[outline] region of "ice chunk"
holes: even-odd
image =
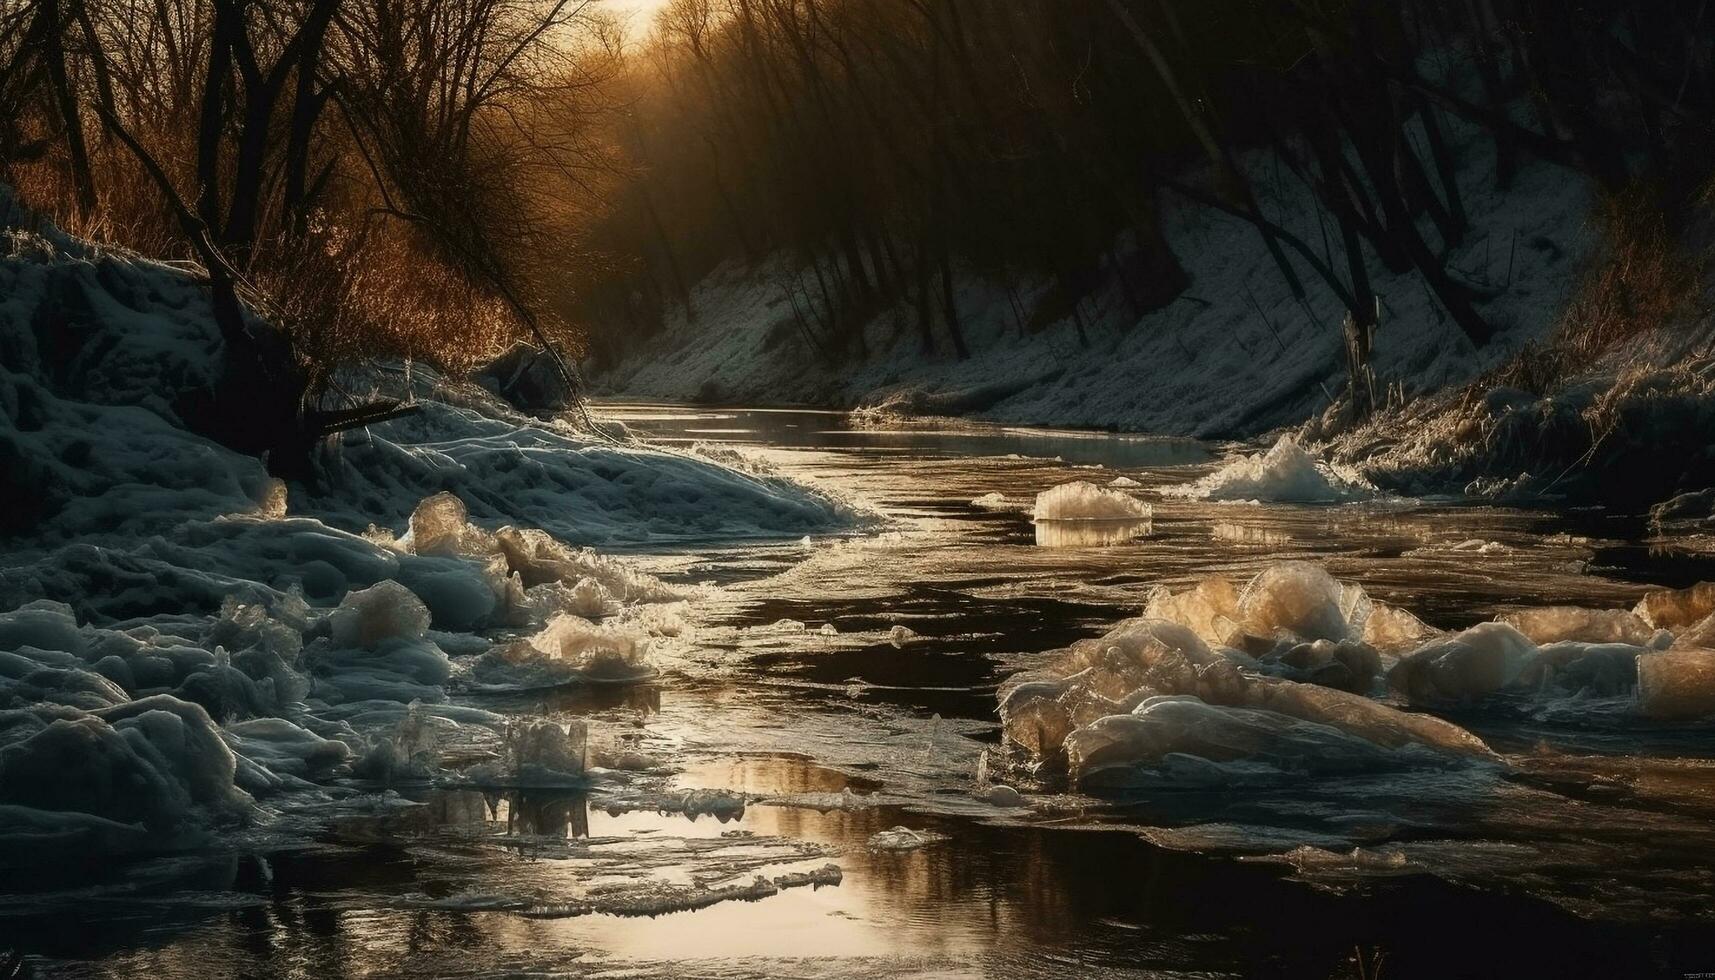
[[[404,558],[395,580],[420,599],[430,612],[432,625],[438,629],[457,632],[477,630],[489,624],[509,594],[506,586],[504,562],[496,558],[495,567],[463,558],[433,556]]]
[[[919,634],[904,625],[895,625],[889,629],[888,642],[896,648],[902,647],[906,644],[918,638]]]
[[[565,725],[546,719],[527,719],[509,725],[504,735],[504,762],[502,768],[480,767],[469,774],[472,779],[485,784],[532,788],[578,785],[584,781],[588,762],[588,736],[586,722],[575,718]]]
[[[288,506],[288,496],[287,485],[283,480],[270,477],[267,482],[262,498],[257,509],[257,516],[264,519],[282,520],[287,516]]]
[[[634,682],[655,676],[648,635],[630,624],[598,625],[573,614],[560,614],[530,639],[494,648],[473,667],[471,674],[472,687],[485,690],[524,690],[584,682],[619,683]]]
[[[23,653],[0,653],[0,707],[23,707],[44,702],[91,710],[119,705],[131,700],[125,690],[107,677],[85,668],[81,662],[67,654],[25,648]]]
[[[1117,477],[1108,484],[1110,487],[1123,488],[1134,488],[1143,486],[1140,482],[1129,477],[1121,475]]]
[[[888,852],[901,852],[917,850],[931,844],[947,839],[946,835],[926,830],[916,830],[902,826],[896,826],[887,830],[877,832],[868,839],[867,846],[871,851]]]
[[[1297,641],[1358,639],[1362,637],[1373,604],[1357,585],[1341,585],[1319,566],[1302,562],[1289,562],[1274,565],[1255,576],[1239,596],[1237,620],[1244,632],[1259,637],[1287,636]]]
[[[1639,712],[1648,717],[1663,719],[1687,719],[1715,715],[1715,650],[1701,649],[1677,649],[1643,654],[1637,658],[1638,678],[1637,701]]]
[[[1099,738],[1079,734],[1100,722],[1128,734],[1132,722],[1105,722],[1157,697],[1188,696],[1207,706],[1264,711],[1331,728],[1342,734],[1391,750],[1413,745],[1451,756],[1489,758],[1491,754],[1481,741],[1459,727],[1426,715],[1409,714],[1354,693],[1260,674],[1264,666],[1237,651],[1212,649],[1188,627],[1160,619],[1127,620],[1099,639],[1079,641],[1053,658],[1045,669],[1014,676],[1000,687],[999,706],[1006,741],[1027,751],[1040,767],[1064,761],[1072,767],[1071,748],[1077,744],[1087,760],[1098,751]],[[1356,640],[1325,640],[1287,647],[1281,655],[1300,661],[1306,674],[1336,664],[1354,688],[1379,665],[1379,656]],[[1155,756],[1103,749],[1104,766],[1154,765]]]
[[[422,499],[410,516],[408,536],[402,540],[414,554],[473,557],[485,557],[496,550],[494,537],[469,523],[468,510],[462,500],[452,492],[441,492]]]
[[[72,608],[64,603],[43,599],[30,602],[10,612],[0,615],[0,650],[13,651],[28,647],[44,650],[62,651],[80,656],[87,646],[87,639],[80,630]]]
[[[1330,503],[1366,498],[1375,495],[1375,489],[1354,474],[1340,473],[1301,448],[1293,436],[1288,434],[1280,437],[1267,452],[1233,459],[1213,473],[1179,491],[1185,495],[1220,501],[1256,500],[1277,502]]]
[[[1347,640],[1335,641],[1321,639],[1274,651],[1259,659],[1259,666],[1269,673],[1295,680],[1357,693],[1368,693],[1382,670],[1381,658],[1374,648],[1360,641]]]
[[[620,602],[668,602],[683,598],[678,592],[655,577],[636,571],[618,560],[598,554],[590,549],[574,549],[562,544],[544,531],[504,527],[496,533],[496,542],[511,572],[518,574],[526,587],[552,582],[576,583],[586,578],[596,581]]]
[[[1715,614],[1711,614],[1682,631],[1673,639],[1670,645],[1671,649],[1715,649]]]
[[[1006,784],[996,783],[981,790],[976,794],[979,799],[993,806],[1001,808],[1018,808],[1026,805],[1024,797],[1014,788]]]
[[[1158,587],[1151,593],[1143,611],[1144,618],[1165,620],[1187,627],[1206,643],[1212,646],[1228,644],[1239,616],[1239,592],[1231,582],[1223,578],[1214,577],[1203,580],[1191,589],[1175,594],[1164,587]]]
[[[331,702],[373,699],[407,702],[415,700],[444,701],[444,687],[451,675],[451,665],[444,651],[426,639],[431,616],[421,601],[405,587],[391,580],[349,594],[327,618],[330,638],[318,640],[304,652],[312,673],[312,695]]]
[[[1004,495],[998,492],[990,492],[973,499],[970,503],[974,507],[986,510],[1002,510],[1009,509],[1009,504]]]
[[[1362,641],[1384,653],[1395,654],[1418,647],[1441,631],[1424,623],[1407,610],[1381,602],[1372,600],[1370,615],[1363,623]]]
[[[1638,658],[1647,648],[1626,643],[1589,643],[1577,641],[1561,641],[1542,646],[1528,661],[1515,683],[1519,688],[1536,692],[1611,697],[1629,694],[1636,688],[1638,674]]]
[[[1520,610],[1498,617],[1497,621],[1509,624],[1537,644],[1576,641],[1586,643],[1622,643],[1640,646],[1649,643],[1653,633],[1651,626],[1634,613],[1622,610],[1605,610],[1566,606],[1557,606]]]
[[[1151,505],[1124,492],[1099,487],[1086,481],[1077,481],[1058,486],[1037,495],[1032,515],[1035,520],[1126,520],[1151,518],[1153,513]]]
[[[582,577],[572,587],[568,611],[587,619],[596,619],[611,614],[615,609],[617,604],[610,592],[600,581],[589,577]]]
[[[1069,774],[1083,787],[1107,787],[1150,783],[1227,785],[1234,780],[1366,772],[1395,767],[1449,762],[1415,742],[1389,747],[1351,731],[1266,710],[1212,705],[1190,696],[1150,697],[1128,714],[1105,717],[1073,733],[1067,742]]]
[[[434,721],[421,701],[412,701],[392,731],[373,740],[366,752],[353,768],[354,775],[387,783],[428,781],[433,778],[440,766],[440,741]]]
[[[746,803],[743,793],[735,793],[729,789],[692,789],[685,795],[664,804],[664,810],[673,810],[693,819],[697,817],[713,817],[724,824],[729,820],[736,820],[743,816]]]
[[[332,639],[337,646],[375,650],[385,641],[396,639],[421,639],[426,636],[430,623],[430,614],[423,602],[407,588],[395,581],[387,580],[365,589],[349,592],[327,619]]]
[[[1389,686],[1412,703],[1467,702],[1488,697],[1506,688],[1517,680],[1537,648],[1529,638],[1511,625],[1503,622],[1489,622],[1433,640],[1401,659],[1388,673]]]
[[[1634,611],[1639,617],[1653,627],[1677,630],[1694,624],[1715,614],[1715,582],[1701,582],[1684,589],[1651,591],[1640,600]]]

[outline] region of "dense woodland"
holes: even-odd
[[[1414,272],[1474,345],[1493,335],[1476,302],[1490,285],[1465,282],[1445,261],[1470,228],[1450,133],[1477,130],[1494,144],[1498,187],[1531,157],[1586,175],[1636,213],[1674,217],[1707,176],[1715,36],[1706,3],[1509,0],[1217,0],[1189,4],[1160,0],[674,0],[627,59],[635,174],[604,226],[605,251],[633,258],[629,277],[612,281],[590,320],[596,343],[646,332],[661,307],[688,303],[688,285],[720,259],[790,250],[801,270],[785,284],[803,336],[832,363],[864,355],[860,325],[882,306],[910,310],[925,349],[964,354],[952,269],[962,265],[1017,294],[1026,278],[1053,283],[1033,309],[1017,308],[1019,328],[1085,330],[1079,300],[1102,285],[1118,288],[1138,316],[1173,301],[1188,284],[1160,229],[1161,206],[1174,199],[1248,220],[1295,294],[1317,281],[1345,302],[1358,402],[1374,397],[1363,364],[1375,324],[1374,267]],[[1252,183],[1259,171],[1306,187],[1319,206],[1316,237],[1292,234],[1261,205]]]
[[[1475,127],[1494,145],[1498,185],[1527,157],[1585,174],[1663,242],[1705,186],[1715,107],[1715,14],[1704,0],[1208,0],[673,0],[648,23],[633,25],[577,0],[6,0],[0,8],[0,176],[26,203],[72,231],[194,264],[206,273],[234,384],[193,413],[211,434],[288,467],[320,435],[394,410],[340,394],[332,367],[355,358],[404,355],[463,372],[522,337],[548,349],[571,384],[573,355],[610,356],[690,300],[695,279],[722,261],[791,257],[783,285],[805,346],[832,366],[866,354],[861,326],[882,309],[907,310],[926,350],[966,353],[953,276],[964,268],[1012,289],[1027,278],[1053,285],[1017,317],[1020,329],[1085,329],[1079,302],[1094,289],[1117,287],[1137,315],[1169,304],[1189,285],[1158,217],[1169,197],[1248,221],[1294,293],[1319,282],[1347,305],[1353,403],[1362,411],[1375,397],[1365,366],[1377,308],[1368,283],[1376,265],[1417,276],[1474,345],[1490,340],[1475,285],[1445,263],[1469,226],[1448,132]],[[1321,234],[1310,241],[1265,211],[1251,182],[1259,155],[1313,192]]]

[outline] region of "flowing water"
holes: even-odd
[[[35,872],[0,889],[0,944],[42,955],[51,975],[267,976],[1378,976],[1678,976],[1715,970],[1715,739],[1711,731],[1597,723],[1568,712],[1458,717],[1509,758],[1505,776],[1439,772],[1348,777],[1244,791],[1163,793],[1103,801],[1037,785],[1028,808],[994,805],[975,782],[983,751],[999,744],[995,685],[1048,652],[1137,614],[1150,589],[1220,574],[1240,580],[1275,560],[1309,560],[1444,629],[1536,604],[1630,607],[1647,586],[1715,578],[1701,556],[1649,546],[1635,516],[1393,501],[1318,507],[1155,500],[1152,520],[1034,525],[1026,514],[1036,492],[1077,478],[1104,484],[1122,474],[1151,489],[1196,479],[1233,448],[1172,439],[953,424],[857,424],[842,413],[610,404],[602,411],[661,446],[712,445],[864,502],[884,523],[841,539],[640,548],[630,558],[656,574],[700,589],[659,681],[644,686],[465,700],[493,711],[586,717],[594,730],[666,765],[588,794],[429,790],[349,796],[236,839],[230,851],[103,868]],[[715,890],[700,909],[603,902],[640,881]],[[901,825],[924,836],[913,850],[871,846],[875,835]]]

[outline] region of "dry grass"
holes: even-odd
[[[1552,336],[1546,342],[1529,344],[1519,355],[1473,385],[1475,392],[1503,385],[1543,395],[1618,351],[1630,355],[1646,354],[1665,328],[1694,320],[1707,260],[1671,229],[1659,194],[1640,184],[1600,201],[1594,217],[1601,227],[1604,242]],[[1711,182],[1692,206],[1704,212],[1715,198],[1715,182]]]
[[[362,202],[345,202],[338,215],[318,213],[304,242],[289,246],[277,242],[260,244],[249,261],[250,276],[281,314],[295,353],[317,383],[326,379],[338,365],[380,358],[411,358],[457,377],[489,361],[525,334],[508,304],[437,257],[408,224],[381,216],[353,220],[343,215],[363,214]],[[6,176],[23,202],[67,232],[84,239],[163,259],[190,259],[172,212],[148,178],[126,158],[103,154],[95,159],[98,206],[90,212],[79,209],[67,168],[54,158],[11,168]],[[545,326],[570,357],[582,349],[575,331],[549,316]]]
[[[377,219],[358,227],[339,226],[319,215],[304,243],[292,249],[274,249],[266,258],[258,282],[278,302],[296,351],[315,374],[337,365],[384,357],[402,357],[429,363],[451,375],[461,375],[500,354],[517,336],[515,320],[504,303],[428,256],[406,226]]]
[[[178,227],[153,183],[132,161],[103,154],[92,161],[97,170],[97,206],[90,212],[79,208],[67,165],[54,158],[11,167],[2,177],[11,184],[21,200],[37,213],[47,216],[61,230],[89,241],[122,247],[143,255],[168,259],[187,258],[190,253],[178,236]]]

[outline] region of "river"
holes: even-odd
[[[1329,506],[1219,504],[1157,496],[1156,488],[1196,480],[1236,447],[1140,436],[850,418],[827,411],[698,408],[611,402],[599,410],[657,446],[712,445],[861,502],[876,521],[860,533],[816,541],[675,543],[626,556],[666,580],[697,588],[682,640],[662,653],[663,675],[648,686],[465,700],[504,713],[582,716],[666,768],[616,791],[492,795],[422,789],[342,807],[334,816],[281,815],[297,829],[239,836],[230,850],[140,862],[70,884],[43,870],[0,890],[0,943],[47,956],[50,975],[174,976],[1378,976],[1674,976],[1715,969],[1715,742],[1709,729],[1602,724],[1571,716],[1469,715],[1457,718],[1509,758],[1508,776],[1478,783],[1447,773],[1344,778],[1257,791],[1161,793],[1107,801],[1034,785],[1031,808],[996,807],[973,792],[979,758],[999,743],[995,686],[1051,651],[1137,614],[1151,589],[1220,574],[1240,581],[1274,561],[1309,560],[1442,628],[1460,628],[1517,608],[1551,604],[1628,607],[1649,587],[1715,578],[1705,557],[1650,543],[1637,516],[1398,500]],[[1104,484],[1123,474],[1155,502],[1152,520],[1058,527],[1033,524],[1026,512],[1036,492],[1078,478]],[[642,879],[734,889],[728,899],[686,911],[576,914],[579,902]],[[746,804],[690,816],[645,801],[697,788],[743,793]],[[871,847],[873,835],[900,825],[926,835],[914,850]],[[755,877],[788,879],[744,892]],[[971,503],[998,492],[999,509]]]

